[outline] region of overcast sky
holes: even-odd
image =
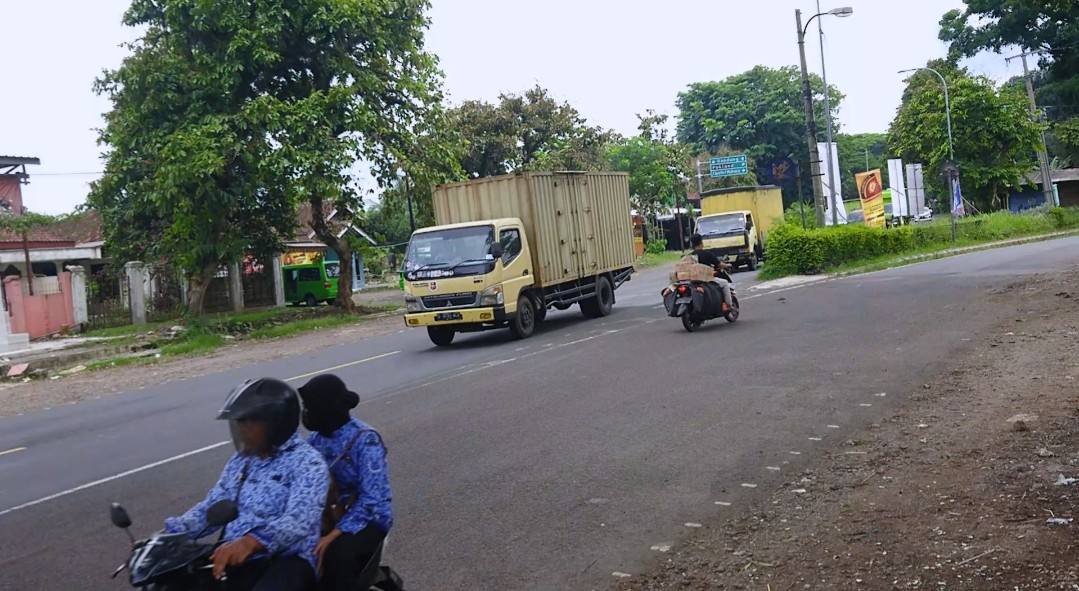
[[[817,13],[813,0],[664,0],[433,0],[428,47],[440,57],[447,90],[454,104],[467,99],[495,100],[501,92],[521,92],[539,82],[557,98],[571,102],[591,123],[630,134],[636,130],[636,114],[650,108],[675,116],[675,96],[691,82],[722,79],[761,64],[773,67],[799,64],[793,11],[800,7],[807,16]],[[116,68],[126,53],[118,44],[134,39],[134,32],[119,24],[128,0],[37,0],[3,6],[5,27],[0,39],[0,54],[8,58],[0,101],[0,154],[41,158],[42,166],[30,167],[31,185],[24,187],[24,202],[32,211],[67,213],[85,200],[88,185],[102,168],[94,130],[109,104],[92,93],[92,81],[105,68]],[[884,132],[897,109],[903,86],[898,70],[922,65],[946,52],[936,37],[938,20],[945,11],[962,6],[961,0],[825,0],[822,11],[845,5],[855,8],[851,18],[823,17],[828,81],[847,95],[839,115],[844,132]],[[1002,80],[1022,72],[1017,62],[1008,67],[1001,56],[984,55],[966,64],[976,72]],[[815,22],[806,41],[810,71],[821,73],[821,58]]]

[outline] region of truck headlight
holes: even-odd
[[[480,297],[480,306],[498,306],[504,304],[504,295],[501,283],[487,288],[482,291]]]
[[[414,296],[410,294],[405,294],[406,312],[412,313],[421,312],[423,308],[422,308],[421,304],[418,299]]]

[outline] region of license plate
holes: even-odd
[[[682,297],[684,298],[680,298],[676,299],[675,304],[688,304],[692,302],[692,298],[688,297]]]
[[[459,312],[448,312],[446,313],[442,313],[436,314],[435,319],[438,322],[450,321],[461,320],[463,315]]]

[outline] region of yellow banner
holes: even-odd
[[[855,180],[857,185],[866,226],[877,228],[884,228],[886,224],[881,172],[878,168],[871,171],[855,174]]]
[[[323,258],[323,252],[320,250],[296,250],[287,252],[282,255],[282,264],[285,266],[311,264],[317,264],[321,262]]]

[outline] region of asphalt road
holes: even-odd
[[[620,289],[615,313],[601,321],[585,321],[572,311],[556,314],[532,340],[516,342],[502,332],[468,336],[450,349],[435,350],[421,331],[408,331],[259,366],[242,368],[0,421],[0,589],[123,589],[106,575],[126,557],[126,538],[108,524],[106,508],[114,499],[126,504],[141,535],[199,499],[213,483],[228,454],[225,426],[210,419],[231,385],[254,374],[297,379],[331,367],[366,398],[356,412],[380,428],[388,444],[398,523],[391,535],[387,560],[403,574],[411,590],[602,588],[618,573],[639,573],[657,558],[653,545],[676,541],[694,524],[737,509],[754,496],[789,479],[814,456],[836,446],[885,411],[1001,319],[984,312],[983,292],[1024,273],[1052,271],[1079,262],[1079,239],[1072,238],[961,256],[884,272],[771,291],[751,289],[752,275],[735,275],[744,309],[739,323],[714,322],[692,335],[656,308],[666,273],[644,273]]]

